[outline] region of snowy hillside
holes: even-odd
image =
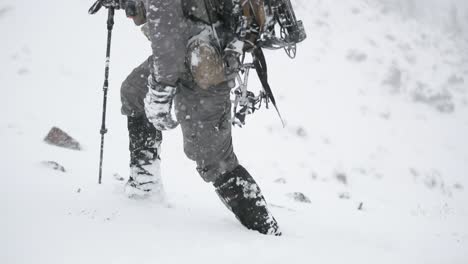
[[[395,12],[401,14],[404,19],[416,19],[422,21],[445,31],[450,34],[468,36],[468,2],[464,0],[380,0],[384,12]]]
[[[233,130],[236,153],[259,183],[284,233],[283,237],[267,237],[244,229],[224,207],[210,186],[203,182],[183,152],[180,129],[164,133],[162,160],[163,177],[169,202],[163,205],[150,200],[129,200],[123,193],[124,182],[117,179],[128,175],[128,140],[125,117],[120,115],[120,84],[131,70],[149,55],[149,44],[139,30],[121,13],[117,14],[112,48],[111,71],[103,185],[97,185],[104,58],[106,37],[105,12],[91,17],[86,12],[91,3],[86,0],[59,1],[55,0],[33,1],[0,1],[0,83],[3,99],[0,108],[3,114],[0,130],[0,178],[0,263],[10,264],[25,263],[113,263],[349,263],[466,264],[468,260],[468,43],[466,37],[392,11],[378,0],[293,0],[298,15],[304,22],[309,38],[299,47],[297,60],[289,60],[283,52],[267,52],[271,83],[287,126],[283,128],[273,110],[263,110],[248,119],[247,127]],[[45,144],[43,139],[53,125],[61,127],[84,145],[84,151],[65,150]],[[55,161],[64,166],[66,172],[56,171],[43,165],[43,161]],[[310,203],[295,201],[295,193],[302,193],[310,199]],[[251,87],[258,89],[260,84],[252,78]]]

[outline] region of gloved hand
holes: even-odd
[[[113,8],[116,10],[122,9],[126,11],[127,16],[133,18],[139,16],[139,20],[135,21],[136,24],[139,25],[143,24],[141,17],[146,21],[146,12],[142,0],[97,0],[91,7],[88,12],[91,14],[96,14],[102,7],[109,8]]]
[[[120,0],[97,0],[90,8],[88,11],[89,14],[93,15],[97,13],[102,7],[109,8],[119,9],[121,8],[121,4]]]
[[[238,73],[241,65],[240,58],[240,54],[236,52],[229,51],[225,51],[224,57],[225,69],[227,75],[236,74]]]
[[[241,64],[240,59],[240,58],[243,53],[244,42],[237,39],[235,39],[229,43],[225,49],[223,59],[224,59],[225,69],[227,75],[236,74],[239,72]]]
[[[177,127],[178,123],[172,116],[171,114],[173,98],[176,92],[176,87],[163,85],[158,83],[154,81],[154,80],[151,74],[148,78],[148,92],[144,100],[145,108],[146,115],[149,121],[154,125],[156,129],[161,130],[169,130]]]
[[[147,21],[146,14],[146,10],[143,2],[139,0],[125,0],[125,9],[126,15],[128,18],[132,18],[136,26],[144,25]]]

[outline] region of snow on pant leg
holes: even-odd
[[[160,157],[162,137],[162,133],[158,130],[150,123],[145,115],[134,116],[128,116],[129,147],[130,155],[130,177],[126,185],[125,191],[129,197],[143,197],[152,194],[161,199],[164,199],[164,191],[161,174],[160,165]]]
[[[164,85],[175,86],[185,71],[185,61],[187,42],[189,37],[188,18],[183,14],[182,5],[182,0],[146,0],[146,5],[149,36],[151,43],[153,62],[151,72],[155,81],[160,84]]]
[[[150,69],[152,65],[152,55],[149,58],[131,72],[130,74],[122,84],[121,89],[121,101],[122,105],[121,110],[122,114],[128,116],[139,116],[145,114],[144,105],[144,99],[146,95],[148,90],[147,83],[148,77],[150,73]]]
[[[179,91],[175,98],[176,115],[182,129],[184,144],[184,150],[188,158],[197,162],[197,170],[203,179],[208,182],[213,182],[220,176],[225,173],[233,170],[238,164],[237,158],[233,151],[230,115],[231,117],[230,86],[225,82],[207,89],[203,89],[195,85],[190,87],[186,85],[179,85]]]

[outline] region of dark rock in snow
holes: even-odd
[[[394,35],[390,34],[386,34],[385,37],[387,40],[392,41],[392,42],[396,40],[396,37]]]
[[[82,150],[82,148],[79,142],[74,139],[62,130],[60,128],[54,127],[53,127],[45,138],[44,141],[49,144],[54,146],[61,147],[74,150]]]
[[[347,175],[346,174],[341,172],[337,172],[335,175],[335,178],[340,182],[345,185],[347,185],[348,181],[347,179]]]
[[[304,194],[300,192],[293,192],[295,193],[291,193],[287,194],[288,197],[298,202],[305,203],[311,203],[311,200]]]
[[[115,173],[113,175],[114,179],[116,179],[118,181],[125,181],[125,178],[120,175],[121,174]]]
[[[331,140],[327,137],[322,137],[322,140],[323,144],[328,145],[332,144],[331,143]]]
[[[391,118],[391,113],[389,112],[382,112],[378,115],[383,119],[386,120],[390,120]]]
[[[5,7],[0,7],[0,18],[2,17],[7,13],[13,9],[12,7],[7,6]]]
[[[454,75],[453,75],[449,77],[448,82],[450,84],[454,85],[463,84],[464,82],[464,78],[460,76]]]
[[[411,175],[416,179],[417,178],[421,175],[420,174],[416,169],[412,168],[409,169]]]
[[[66,172],[65,167],[54,161],[43,161],[41,164],[46,167],[57,171],[64,172],[64,173]]]
[[[287,182],[285,178],[279,178],[274,181],[276,183],[282,184],[286,184]]]
[[[423,181],[424,185],[428,188],[430,189],[434,189],[440,186],[444,186],[445,184],[443,183],[442,176],[440,172],[436,170],[432,170],[432,171],[426,173],[424,178]]]
[[[361,10],[359,8],[355,7],[354,6],[351,10],[351,12],[355,15],[362,13],[361,12]]]
[[[367,55],[364,53],[360,51],[356,50],[350,50],[349,52],[348,50],[347,58],[349,61],[356,62],[365,62],[363,61],[367,60]]]
[[[339,193],[339,198],[341,199],[348,200],[352,197],[351,196],[348,192],[341,192],[343,193]]]
[[[18,69],[17,73],[19,74],[17,75],[26,75],[30,73],[30,72],[27,68],[23,67],[19,69]]]
[[[463,185],[459,183],[456,183],[456,185],[455,183],[453,187],[458,190],[463,190]]]
[[[313,180],[317,180],[318,178],[318,174],[314,171],[313,170],[310,174],[311,179]]]
[[[361,202],[358,207],[358,210],[362,211],[363,209],[363,202]]]
[[[436,91],[432,90],[429,86],[423,83],[418,83],[417,88],[413,93],[413,100],[416,102],[423,103],[433,107],[440,112],[445,113],[451,113],[455,111],[455,107],[452,94],[447,90]]]
[[[297,136],[301,138],[307,138],[308,135],[306,131],[303,127],[299,127],[298,129],[297,127],[296,134]]]
[[[424,178],[424,183],[429,189],[433,189],[437,187],[438,184],[437,179],[430,176],[426,176],[425,180]]]
[[[386,85],[390,87],[390,92],[393,94],[397,94],[401,92],[402,84],[402,78],[403,72],[399,68],[394,65],[390,68],[388,73],[386,77],[383,81],[382,84]]]

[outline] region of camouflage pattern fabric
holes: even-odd
[[[148,92],[147,81],[149,75],[154,74],[155,80],[161,84],[177,86],[178,91],[174,99],[176,116],[181,125],[184,143],[184,150],[188,158],[197,162],[197,170],[205,181],[212,182],[222,174],[233,170],[239,164],[233,149],[231,131],[231,112],[230,91],[234,85],[234,81],[227,78],[224,73],[222,56],[216,44],[210,27],[204,24],[191,21],[185,18],[182,12],[180,0],[167,1],[157,0],[148,0],[146,4],[148,21],[148,35],[152,44],[153,55],[132,71],[123,83],[121,88],[122,114],[129,116],[140,116],[145,114],[143,100]]]

